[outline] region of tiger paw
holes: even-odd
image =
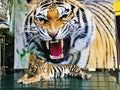
[[[40,81],[40,78],[32,77],[28,79],[27,79],[22,82],[24,84],[28,84]]]
[[[32,83],[32,82],[28,80],[25,80],[21,83],[24,84],[28,84]]]
[[[17,83],[23,83],[25,79],[21,78],[17,80]]]
[[[82,73],[82,79],[89,79],[93,76],[91,74]]]
[[[86,79],[89,79],[93,76],[91,74],[87,74],[86,77]]]
[[[25,80],[27,79],[28,74],[25,74],[25,75],[18,79],[17,82],[17,83],[21,83]]]

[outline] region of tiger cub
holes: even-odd
[[[26,84],[37,82],[41,80],[45,80],[56,77],[68,77],[66,76],[70,77],[74,77],[78,78],[87,79],[91,78],[91,75],[89,74],[87,74],[81,70],[82,69],[77,66],[78,65],[68,64],[49,64],[44,60],[36,60],[32,58],[34,57],[30,58],[29,62],[29,66],[26,74],[17,80],[17,83],[21,83]]]

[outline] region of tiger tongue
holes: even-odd
[[[49,45],[50,49],[49,48],[51,55],[55,57],[55,60],[58,56],[59,58],[63,51],[62,50],[61,42],[60,44],[60,42],[56,43],[58,42],[54,43],[50,43]]]

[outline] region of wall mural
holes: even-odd
[[[116,43],[115,22],[115,17],[113,9],[113,3],[107,2],[88,2],[84,4],[82,2],[82,4],[73,0],[33,0],[31,3],[30,0],[26,0],[29,2],[22,1],[24,0],[15,0],[15,57],[14,68],[16,69],[20,69],[27,68],[28,66],[28,62],[30,53],[33,53],[36,57],[40,59],[47,60],[49,64],[50,63],[65,64],[77,64],[79,67],[84,68],[117,68],[117,58]]]

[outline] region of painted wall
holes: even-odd
[[[70,49],[70,51],[68,50],[69,53],[66,54],[66,57],[64,57],[64,61],[59,63],[66,64],[70,64],[68,63],[76,64],[81,67],[84,68],[115,68],[117,67],[117,63],[116,48],[114,52],[110,52],[113,50],[110,50],[105,44],[105,48],[101,45],[106,43],[99,43],[103,40],[103,41],[108,39],[104,39],[106,36],[102,35],[104,36],[103,39],[98,38],[100,36],[96,30],[94,34],[96,34],[93,43],[90,43],[87,48],[83,49],[79,53],[79,51],[74,52],[74,50]],[[28,11],[28,10],[25,6],[26,2],[22,0],[15,0],[15,57],[14,68],[17,69],[21,69],[26,68],[28,67],[29,55],[32,50],[25,48],[25,44],[27,44],[27,42],[25,40],[23,27],[23,23],[26,15]],[[39,55],[42,56],[41,58],[48,61],[48,63],[57,63],[53,61],[52,61],[45,57],[46,55],[45,56],[46,52],[48,54],[47,50],[45,46],[45,42],[44,42],[38,38],[37,39],[36,37],[35,42],[38,41],[37,43],[40,43],[41,45],[40,49],[41,47],[43,50],[43,52],[40,52]],[[79,59],[76,61],[71,61],[68,59],[71,59],[72,55],[70,57],[70,53],[74,54],[74,57]],[[70,38],[68,38],[64,40],[64,43],[70,44],[73,41],[69,42]],[[114,41],[110,41],[111,44],[111,48],[112,48],[116,46],[113,42]],[[83,41],[79,41],[83,43],[76,44],[78,45],[79,48],[76,49],[78,49],[80,48],[79,45],[85,44],[84,43],[84,39]],[[58,51],[58,50],[53,47],[52,47],[54,51],[51,53],[54,53]],[[67,46],[66,46],[63,48],[67,51],[66,47],[67,48],[71,46],[69,45]],[[109,53],[111,55],[106,61],[105,57],[106,59]],[[109,58],[114,57],[116,59],[112,60]],[[73,34],[70,36],[72,37],[71,40],[76,36],[72,36]],[[109,50],[107,52],[105,52],[103,51],[107,49]],[[115,32],[113,36],[114,38],[115,41]],[[115,53],[115,56],[113,55],[110,53]],[[88,59],[87,61],[88,57],[90,57],[89,60]],[[36,50],[35,53],[38,53]],[[105,42],[108,43],[108,41]],[[37,47],[33,48],[36,49],[36,48]],[[111,38],[109,39],[110,40],[111,40]],[[59,57],[54,57],[57,58]],[[102,34],[104,34],[103,32]],[[36,35],[38,35],[37,33]],[[111,37],[110,35],[109,37]]]
[[[14,50],[15,54],[15,59],[14,66],[15,70],[17,68],[21,69],[22,68],[27,68],[28,62],[28,57],[29,51],[25,50],[24,48],[22,36],[23,30],[22,29],[25,15],[27,11],[27,7],[26,9],[25,4],[26,3],[25,0],[15,0],[15,50],[14,48],[15,52]]]

